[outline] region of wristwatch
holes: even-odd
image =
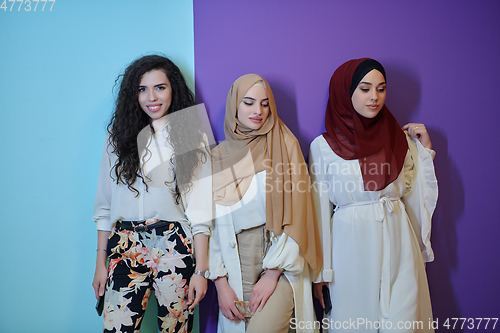
[[[195,273],[194,274],[200,275],[201,276],[205,278],[206,279],[208,279],[210,274],[209,275],[209,270],[197,270],[193,272]]]

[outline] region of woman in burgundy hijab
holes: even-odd
[[[326,310],[329,320],[329,331],[336,329],[363,332],[383,332],[387,331],[408,332],[432,332],[432,313],[424,262],[433,260],[430,238],[431,219],[437,200],[437,184],[433,163],[434,152],[424,124],[409,123],[402,128],[385,105],[386,91],[386,77],[384,68],[376,60],[364,58],[348,61],[339,67],[331,78],[325,125],[327,132],[319,136],[310,145],[310,163],[323,248],[323,268],[313,288],[323,307],[331,302],[332,308]]]

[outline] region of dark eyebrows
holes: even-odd
[[[159,84],[153,86],[155,87],[165,86],[168,84],[166,83],[161,83]],[[147,86],[141,85],[140,84],[139,88],[147,88]]]
[[[371,85],[373,84],[369,82],[361,82],[358,84],[362,84]],[[386,82],[382,82],[378,84],[378,86],[386,84]]]
[[[246,96],[242,99],[249,99],[253,101],[255,101],[257,100],[251,97],[246,97]],[[261,100],[261,102],[263,101],[267,101],[270,99],[266,97],[266,98]]]

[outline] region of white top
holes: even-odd
[[[216,205],[216,224],[215,229],[220,228],[226,229],[229,228],[231,233],[237,234],[244,230],[260,226],[266,224],[266,194],[265,190],[266,186],[266,171],[261,171],[254,176],[248,189],[240,201],[230,206],[224,206]],[[271,245],[263,261],[263,269],[279,269],[294,274],[302,272],[304,265],[304,260],[300,254],[299,247],[297,243],[284,232],[280,235],[275,235],[271,231]],[[218,247],[211,247],[210,256],[210,265],[211,279],[227,275],[227,271],[226,266],[232,264],[229,262],[224,262],[223,254],[215,249],[218,248],[224,248],[224,244],[218,244]],[[235,248],[236,244],[230,243],[229,248]]]
[[[140,195],[128,189],[126,185],[117,182],[113,167],[117,159],[116,155],[112,152],[113,148],[109,145],[109,136],[106,137],[99,174],[97,191],[94,206],[94,220],[97,226],[97,230],[111,231],[118,220],[137,221],[152,218],[163,220],[180,222],[189,238],[198,233],[209,235],[213,217],[211,163],[208,142],[205,135],[204,142],[199,148],[206,152],[205,163],[199,163],[195,171],[191,187],[188,193],[182,195],[181,202],[177,206],[171,184],[166,183],[173,180],[173,169],[170,159],[173,154],[173,150],[168,141],[167,125],[155,134],[146,137],[147,142],[146,147],[142,153],[140,165],[142,174],[146,174],[144,181],[138,177],[133,187],[138,190]],[[147,191],[145,182],[148,186]]]

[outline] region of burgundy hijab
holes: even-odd
[[[404,133],[396,120],[385,105],[375,118],[366,118],[356,112],[351,101],[351,94],[364,76],[373,69],[379,70],[385,76],[385,72],[380,64],[373,59],[363,58],[348,61],[339,67],[332,76],[330,84],[329,96],[325,119],[325,126],[327,131],[323,135],[333,151],[339,156],[346,160],[358,159],[364,184],[365,191],[378,191],[383,189],[397,178],[403,166],[408,147],[407,141]]]

